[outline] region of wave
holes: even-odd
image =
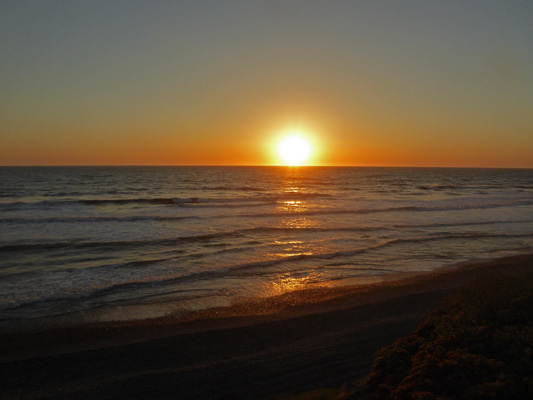
[[[256,202],[228,203],[223,203],[223,202],[219,204],[215,203],[206,203],[202,204],[196,203],[191,204],[183,203],[178,206],[186,208],[192,208],[196,209],[205,208],[247,208],[262,207],[277,204],[277,201],[271,200],[273,201],[263,201]]]
[[[352,256],[366,252],[397,245],[409,243],[418,243],[451,240],[473,240],[490,238],[506,238],[511,239],[516,238],[533,237],[533,233],[514,234],[496,233],[462,233],[458,234],[445,234],[426,237],[398,238],[389,240],[366,247],[351,250],[312,254],[302,254],[280,258],[260,261],[230,266],[212,271],[205,271],[166,280],[163,282],[170,282],[187,281],[214,276],[218,276],[221,274],[230,274],[252,268],[263,268],[285,263],[298,262],[304,260],[329,260],[341,257]]]
[[[97,241],[78,241],[56,242],[29,244],[29,243],[11,244],[0,246],[0,252],[34,251],[37,250],[50,250],[66,248],[73,250],[77,249],[102,248],[106,250],[117,249],[136,248],[150,246],[173,246],[182,242],[208,241],[220,236],[227,236],[227,234],[207,234],[205,235],[189,236],[173,238],[138,240]]]
[[[240,214],[239,217],[275,217],[291,215],[305,216],[326,215],[359,214],[367,214],[393,212],[429,212],[456,211],[497,208],[529,205],[533,205],[533,200],[518,200],[516,201],[480,204],[470,204],[451,206],[406,206],[381,208],[359,209],[348,209],[344,210],[340,209],[313,210],[294,212],[281,212],[269,213],[247,214]]]
[[[301,254],[277,259],[254,262],[226,268],[227,272],[234,273],[242,270],[268,267],[285,263],[299,262],[305,260],[330,260],[342,257],[350,257],[367,252],[387,247],[409,243],[418,243],[449,240],[474,240],[486,238],[506,238],[511,239],[516,238],[533,237],[533,233],[519,234],[510,234],[496,233],[492,234],[484,233],[467,233],[465,234],[451,234],[437,235],[429,237],[401,238],[393,239],[366,247],[350,250],[346,250],[314,254]]]
[[[131,216],[103,216],[81,217],[44,217],[39,218],[23,217],[0,217],[0,223],[71,223],[128,222],[163,221],[174,221],[212,218],[210,219],[236,217],[235,215],[228,216],[224,215],[209,217],[204,217],[199,215],[177,216],[151,215],[136,215]],[[364,214],[397,211],[439,211],[468,209],[464,207],[447,208],[395,207],[389,208],[361,210],[328,210],[306,211],[295,213],[286,213],[282,212],[272,213],[245,214],[237,215],[237,217],[272,217],[290,215],[314,215],[353,214]],[[410,224],[398,225],[393,225],[392,228],[427,227],[464,226],[475,225],[487,225],[511,223],[533,223],[533,220],[525,221],[494,221],[451,223],[429,224],[420,224],[414,225]],[[385,227],[365,228],[357,227],[359,228],[342,228],[345,230],[377,230],[386,229]],[[260,228],[252,228],[259,230],[292,230],[295,228],[289,228],[264,227]],[[329,230],[329,228],[312,228],[318,230]],[[250,206],[261,206],[264,204],[258,204]],[[311,228],[298,228],[308,230]],[[340,230],[336,227],[335,231]],[[529,205],[529,203],[520,205]],[[501,207],[507,206],[502,204]]]
[[[84,273],[93,273],[94,271],[103,270],[109,272],[114,270],[131,269],[142,267],[152,266],[167,261],[172,260],[173,257],[167,257],[165,258],[161,258],[147,259],[117,263],[98,265],[90,267],[79,268],[71,267],[59,268],[54,268],[53,272],[68,273],[78,271]],[[18,271],[7,273],[2,273],[2,279],[12,278],[22,276],[35,276],[35,271],[29,270],[22,271]],[[40,272],[48,274],[52,271],[43,269]],[[94,261],[94,258],[87,258],[86,261]]]
[[[136,240],[98,241],[87,241],[82,239],[58,242],[30,243],[19,243],[7,244],[0,246],[0,252],[10,252],[44,250],[51,250],[65,248],[76,249],[103,248],[107,250],[137,247],[157,246],[170,247],[185,243],[195,243],[208,242],[220,239],[235,238],[251,236],[258,234],[294,233],[301,234],[307,233],[348,232],[361,232],[388,231],[398,229],[405,229],[451,227],[508,224],[532,224],[533,220],[514,221],[505,220],[501,221],[465,222],[418,224],[398,224],[387,226],[328,227],[306,227],[302,228],[267,226],[239,229],[214,233],[196,235],[160,238],[156,239]],[[191,218],[196,217],[156,217],[155,219],[167,220]],[[141,217],[149,220],[154,217]],[[113,222],[116,218],[108,218]]]
[[[393,228],[424,228],[451,227],[458,226],[456,227],[469,226],[483,226],[488,225],[511,224],[533,224],[533,220],[503,220],[499,221],[477,221],[465,222],[443,223],[414,224],[397,224],[390,226]]]
[[[156,239],[137,240],[97,241],[91,241],[77,240],[58,242],[32,243],[18,243],[8,244],[0,246],[0,252],[12,252],[42,250],[51,250],[64,248],[75,249],[81,249],[105,247],[108,250],[112,248],[124,248],[154,246],[174,246],[181,243],[202,242],[208,242],[217,239],[243,237],[248,234],[253,233],[261,233],[292,232],[296,231],[303,232],[334,232],[351,231],[356,232],[381,230],[385,230],[388,228],[380,227],[334,228],[306,228],[296,229],[288,227],[256,227],[216,233]]]
[[[450,240],[476,240],[480,239],[505,238],[509,239],[529,237],[533,237],[533,233],[519,234],[489,233],[464,233],[460,234],[446,234],[423,237],[399,238],[388,240],[370,246],[355,249],[313,254],[303,254],[286,257],[234,265],[208,271],[201,271],[177,276],[149,279],[111,284],[109,286],[81,293],[58,293],[44,299],[27,301],[21,300],[2,307],[1,313],[23,307],[27,307],[48,302],[67,301],[92,301],[97,298],[118,292],[132,292],[143,289],[158,288],[185,283],[216,279],[222,277],[245,277],[251,275],[248,271],[253,270],[252,275],[268,274],[271,267],[286,264],[290,264],[316,260],[334,260],[353,256],[394,246],[412,243],[421,243]],[[119,264],[115,264],[97,267],[103,273],[110,269],[133,267],[156,263],[167,259],[155,259]],[[332,262],[324,267],[331,266],[347,265],[346,263]],[[178,294],[183,290],[175,287],[171,292]],[[91,269],[86,269],[85,273],[92,273]],[[362,269],[355,264],[354,269]],[[137,298],[130,298],[131,302]],[[378,272],[383,272],[380,267]],[[153,295],[157,296],[159,292]]]
[[[531,189],[531,186],[517,184],[509,186],[502,183],[500,184],[471,185],[465,184],[445,184],[423,185],[416,186],[417,189],[427,191],[457,190],[464,191],[469,191],[473,190],[478,191],[490,190],[499,189]]]
[[[221,186],[218,186],[212,187],[207,186],[202,188],[205,190],[226,191],[232,191],[253,192],[262,192],[266,191],[264,188],[252,187],[245,186],[241,187]]]
[[[317,228],[313,227],[307,228],[275,227],[259,227],[239,229],[215,233],[186,236],[181,236],[173,238],[150,239],[144,240],[91,241],[77,240],[58,242],[30,243],[18,243],[8,244],[0,246],[0,252],[12,252],[42,250],[51,250],[64,248],[68,248],[72,250],[104,247],[108,250],[112,248],[122,248],[154,246],[175,246],[181,243],[203,242],[207,242],[219,239],[243,237],[250,234],[256,234],[288,232],[306,233],[329,232],[359,232],[388,230],[390,228],[384,227],[372,227],[348,227],[326,228]]]
[[[46,200],[31,202],[20,201],[12,202],[0,203],[0,208],[33,207],[45,207],[71,205],[77,204],[95,206],[137,204],[164,205],[175,205],[179,206],[186,205],[226,203],[272,203],[287,200],[293,200],[309,198],[330,197],[332,195],[323,193],[291,192],[262,196],[228,197],[213,198],[215,197],[189,197],[185,198],[175,197],[159,197],[157,198],[147,197],[108,199],[103,198],[99,199],[75,199],[53,200]],[[238,189],[242,191],[263,191],[263,189],[243,187]]]
[[[280,202],[310,198],[323,198],[332,197],[332,195],[321,193],[305,193],[298,192],[267,196],[259,196],[228,198],[146,198],[77,200],[26,202],[0,203],[0,210],[17,210],[23,207],[51,207],[59,205],[80,204],[95,206],[135,204],[145,204],[171,206],[176,206],[186,208],[239,208],[262,207],[269,205],[279,204]],[[231,217],[255,218],[274,217],[293,215],[307,216],[324,215],[350,215],[395,212],[435,212],[485,209],[533,205],[533,199],[522,200],[502,201],[491,203],[477,203],[437,206],[428,205],[398,206],[379,208],[357,209],[321,209],[292,212],[288,211],[264,212],[250,214],[226,215],[211,216],[207,218],[224,218]],[[104,216],[75,218],[66,217],[46,218],[4,217],[0,221],[7,222],[65,222],[130,221],[159,220],[176,220],[186,218],[206,218],[198,215],[196,216],[145,216],[111,217]]]
[[[8,217],[0,218],[0,222],[21,223],[81,223],[104,222],[129,222],[152,221],[175,221],[191,219],[199,219],[199,216],[147,216],[143,215],[141,216],[134,216],[118,217],[106,216],[84,217],[59,217],[37,218],[15,217]]]
[[[156,239],[136,240],[97,241],[76,240],[57,242],[29,243],[18,243],[8,244],[0,246],[0,252],[26,251],[56,249],[64,248],[75,249],[82,249],[103,247],[107,250],[114,248],[120,249],[122,248],[154,246],[164,246],[162,247],[174,246],[181,243],[200,242],[206,242],[221,238],[229,238],[242,237],[246,232],[256,229],[254,227],[249,229],[245,229],[230,231],[225,231],[217,233],[161,238]],[[257,230],[262,230],[262,227]]]
[[[138,289],[144,289],[154,287],[159,287],[173,283],[177,283],[182,280],[187,281],[193,281],[211,278],[214,276],[226,273],[227,269],[218,269],[220,270],[193,273],[188,275],[168,278],[138,281],[134,281],[111,284],[105,287],[100,287],[94,290],[90,290],[83,292],[67,292],[63,290],[40,299],[21,299],[17,301],[13,301],[8,304],[3,304],[0,310],[0,320],[9,318],[4,312],[11,311],[23,308],[30,308],[36,305],[42,305],[48,303],[67,302],[71,310],[72,302],[89,301],[93,302],[95,299],[119,292],[125,293],[134,291]],[[94,273],[90,269],[82,272]],[[123,266],[125,266],[130,263],[124,263]],[[121,266],[117,264],[113,267]],[[185,289],[187,292],[191,289]]]

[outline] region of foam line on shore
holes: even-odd
[[[0,338],[0,362],[59,353],[121,345],[183,334],[238,328],[275,321],[280,321],[360,307],[422,293],[426,294],[452,292],[473,278],[483,273],[495,270],[511,270],[523,268],[533,268],[533,253],[496,259],[475,260],[448,266],[432,272],[390,274],[380,283],[354,286],[326,287],[298,290],[271,297],[256,299],[242,299],[229,306],[212,308],[203,310],[182,312],[157,318],[122,322],[88,323],[82,321],[64,326],[61,322],[50,325],[44,324],[26,331],[10,332],[4,331]]]

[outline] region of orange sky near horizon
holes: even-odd
[[[3,141],[4,149],[9,148],[9,152],[2,155],[2,165],[283,165],[277,150],[280,141],[289,134],[290,128],[277,128],[263,129],[257,128],[253,133],[232,131],[232,134],[202,134],[203,141],[193,140],[198,135],[159,135],[157,140],[152,140],[151,132],[121,133],[109,133],[107,137],[99,137],[95,135],[72,135],[66,132],[56,141],[47,141],[45,135],[31,139],[35,146],[27,146],[23,134],[15,136],[15,140]],[[313,130],[302,127],[303,136],[312,140],[312,156],[306,165],[329,166],[368,166],[501,167],[532,168],[532,148],[518,143],[514,146],[495,146],[491,143],[473,135],[462,139],[447,139],[447,135],[437,136],[391,134],[390,132],[380,133],[362,129],[356,133],[335,135],[325,130]]]
[[[354,166],[516,167],[533,168],[533,33],[533,3],[513,1],[498,3],[452,1],[443,3],[412,0],[404,2],[334,2],[329,5],[319,1],[269,2],[185,2],[178,4],[118,1],[112,4],[8,3],[0,4],[0,24],[5,27],[0,49],[5,56],[1,72],[0,165],[278,165],[282,162],[275,148],[290,129],[298,129],[313,142],[309,165]]]

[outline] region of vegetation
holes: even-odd
[[[450,304],[433,312],[419,328],[408,337],[400,339],[382,350],[375,361],[373,371],[367,380],[367,387],[373,399],[519,399],[533,398],[533,272],[523,274],[495,274],[476,281],[462,289]]]

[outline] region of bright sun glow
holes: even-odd
[[[287,165],[296,166],[303,165],[308,159],[311,153],[311,148],[309,142],[305,139],[299,136],[294,135],[284,139],[280,144],[278,148],[279,154],[283,160]]]

